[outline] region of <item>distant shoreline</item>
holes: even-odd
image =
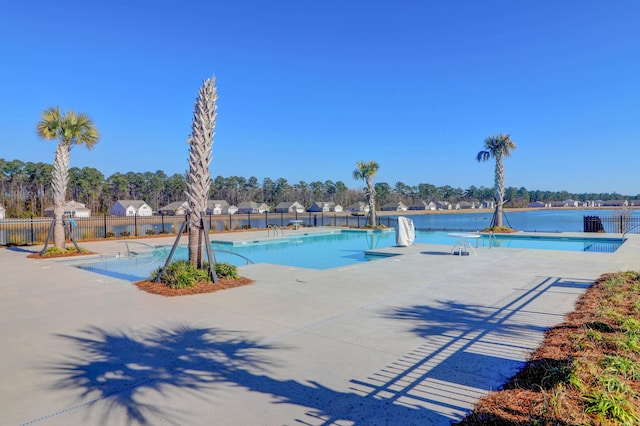
[[[401,211],[397,210],[391,211],[376,211],[377,216],[411,215],[436,214],[456,214],[479,213],[493,213],[495,209],[467,209],[431,210],[409,210]],[[554,207],[532,208],[528,207],[522,208],[505,208],[504,212],[508,213],[513,212],[544,211],[569,211],[592,210],[601,210],[605,211],[610,210],[617,210],[621,208],[614,206],[603,206],[599,207]],[[640,209],[640,206],[630,206],[625,208],[635,210]]]

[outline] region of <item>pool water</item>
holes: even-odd
[[[285,238],[275,238],[251,242],[229,242],[213,241],[212,247],[216,262],[226,262],[239,266],[246,265],[249,258],[253,263],[267,263],[320,270],[346,266],[368,261],[364,251],[395,246],[396,242],[395,231],[378,231],[344,230],[320,234],[302,235]],[[482,237],[478,242],[479,247],[514,248],[603,252],[613,252],[623,243],[622,239],[522,236],[510,235],[495,236],[491,241],[486,237]],[[132,281],[146,280],[152,271],[163,264],[171,247],[164,246],[138,255],[73,263],[75,267]],[[457,239],[446,232],[417,231],[414,244],[443,244],[448,251]],[[187,246],[179,246],[174,255],[174,259],[186,259],[188,255]]]

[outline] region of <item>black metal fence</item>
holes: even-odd
[[[75,226],[69,226],[76,241],[83,241],[116,238],[122,238],[172,234],[176,234],[185,220],[185,216],[139,216],[122,217],[116,216],[97,216],[85,218],[74,217]],[[358,228],[366,226],[366,216],[354,216],[348,213],[272,213],[264,213],[221,215],[208,215],[207,218],[210,229],[215,232],[246,229],[258,229],[276,226],[283,228],[292,225],[294,220],[300,225],[309,227],[322,226],[332,226]],[[33,217],[25,219],[11,219],[0,220],[0,245],[23,245],[44,243],[53,219],[49,217]],[[388,227],[396,225],[397,217],[379,217],[379,223]]]
[[[584,216],[583,219],[584,226],[583,227],[584,232],[624,233],[640,233],[640,217],[628,215],[613,215],[609,216]]]

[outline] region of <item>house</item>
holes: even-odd
[[[455,205],[455,209],[457,210],[475,209],[475,204],[467,201],[460,201]]]
[[[535,201],[528,204],[529,209],[530,208],[542,208],[546,207],[546,204],[540,201]]]
[[[1,220],[5,219],[6,211],[6,210],[1,204],[0,207],[0,220]]]
[[[110,215],[119,216],[152,216],[153,212],[151,207],[147,203],[142,200],[118,200],[112,207],[110,210]]]
[[[258,213],[263,213],[270,210],[269,206],[264,203],[259,204],[259,203],[251,201],[243,202],[238,204],[237,209],[238,207],[237,213],[247,213],[251,214]]]
[[[441,201],[436,201],[435,203],[437,211],[438,210],[449,210],[453,208],[453,207],[450,203]]]
[[[306,210],[309,212],[342,212],[343,208],[342,206],[333,202],[315,202]]]
[[[409,210],[431,210],[429,207],[429,203],[421,200],[416,203],[412,204],[409,206]]]
[[[238,207],[234,205],[229,205],[227,206],[222,208],[222,214],[236,214],[238,211]]]
[[[80,203],[73,200],[69,201],[66,201],[63,206],[64,208],[64,214],[65,216],[82,218],[91,216],[91,210],[84,205],[86,204]],[[53,217],[54,213],[54,206],[49,207],[45,208],[44,213],[45,217]]]
[[[392,202],[384,204],[381,208],[384,211],[406,211],[408,210],[408,206],[404,204],[405,203],[398,201],[400,202]]]
[[[624,206],[624,207],[628,206],[628,204],[627,200],[608,200],[603,202],[602,206],[622,207]]]
[[[493,200],[487,201],[489,200],[485,200],[480,202],[478,208],[483,209],[494,209],[495,207],[495,201]]]
[[[571,200],[573,199],[564,200],[567,207],[577,207],[580,205],[579,201]]]
[[[350,205],[345,208],[344,211],[353,214],[361,214],[368,213],[370,209],[369,205],[363,202],[357,202],[355,203]]]
[[[223,200],[208,200],[206,213],[209,215],[228,214],[229,208],[230,207],[227,201]]]
[[[160,215],[182,216],[187,213],[188,205],[188,201],[177,201],[169,204],[157,210]]]
[[[550,207],[568,207],[568,205],[566,203],[566,201],[553,201],[550,203]]]
[[[303,205],[302,205],[296,201],[292,202],[281,202],[276,206],[274,211],[277,213],[304,213],[305,210]]]

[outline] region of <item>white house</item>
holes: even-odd
[[[270,209],[268,205],[264,203],[259,204],[259,203],[251,201],[243,202],[238,204],[237,209],[238,207],[237,213],[252,213],[250,214],[257,213],[263,213],[266,211],[268,212]]]
[[[110,214],[116,216],[152,216],[153,214],[152,208],[145,202],[142,200],[118,200],[112,207],[110,210]]]
[[[207,209],[206,213],[210,215],[227,214],[229,213],[229,209],[230,207],[227,201],[223,200],[208,200],[207,205]]]
[[[274,212],[281,213],[304,213],[304,206],[295,200],[294,202],[282,202],[277,205]]]
[[[5,219],[6,211],[6,210],[1,204],[0,207],[0,220],[1,220]]]
[[[64,208],[64,214],[65,216],[82,218],[91,216],[91,210],[85,206],[85,204],[71,200],[65,202],[63,206]],[[44,215],[47,217],[53,217],[54,213],[54,206],[50,206],[44,209]]]

